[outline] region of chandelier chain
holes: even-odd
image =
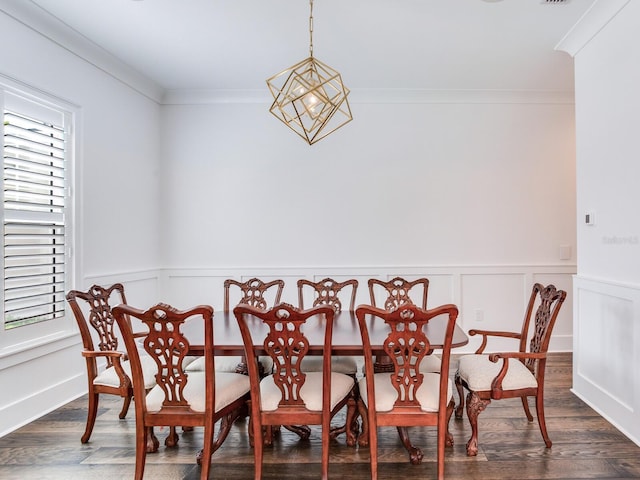
[[[309,26],[310,48],[309,47],[310,53],[310,57],[313,57],[313,0],[310,0],[310,7]]]

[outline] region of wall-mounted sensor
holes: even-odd
[[[589,212],[585,214],[585,224],[588,225],[595,225],[595,215],[593,212]]]

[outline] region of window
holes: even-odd
[[[5,330],[64,317],[66,282],[68,271],[67,258],[67,227],[66,223],[68,171],[67,167],[68,117],[63,111],[11,94],[5,94],[3,108],[3,192],[2,205],[3,227],[3,314]]]

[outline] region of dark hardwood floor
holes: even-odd
[[[446,453],[446,479],[518,479],[522,480],[553,479],[640,479],[640,449],[595,412],[571,393],[571,354],[553,354],[547,369],[546,402],[547,425],[554,447],[545,449],[536,421],[527,423],[519,399],[494,401],[480,417],[480,441],[478,457],[467,457],[464,447],[470,431],[467,419],[450,422],[456,445]],[[101,407],[90,443],[84,445],[79,442],[85,423],[86,398],[81,398],[0,439],[0,480],[130,479],[134,475],[134,419],[133,404],[126,420],[119,420],[117,415],[121,405],[119,400],[105,396],[101,401]],[[265,452],[265,479],[318,479],[320,471],[320,448],[318,431],[314,428],[310,441],[301,441],[293,434],[285,430]],[[433,478],[435,474],[435,429],[411,428],[411,437],[415,445],[423,448],[426,458],[420,466],[409,465],[407,453],[401,448],[395,428],[380,429],[380,479]],[[195,463],[195,456],[201,445],[201,431],[182,433],[179,447],[169,449],[161,447],[159,452],[148,456],[145,478],[156,480],[198,479],[199,468]],[[244,480],[253,478],[253,456],[247,440],[246,422],[236,423],[224,446],[213,455],[212,479]],[[331,445],[330,476],[343,480],[363,480],[369,478],[368,449],[347,447],[342,436]],[[162,443],[165,432],[158,432]]]

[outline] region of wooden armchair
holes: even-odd
[[[528,402],[528,397],[535,397],[537,417],[541,433],[547,448],[551,447],[552,443],[547,432],[544,413],[544,382],[547,353],[551,336],[560,308],[566,297],[566,292],[559,290],[553,285],[543,286],[537,282],[533,287],[520,332],[511,332],[476,330],[469,330],[469,336],[482,335],[482,343],[474,355],[465,355],[460,358],[455,380],[460,402],[456,409],[456,418],[461,418],[464,405],[463,389],[467,389],[467,415],[471,424],[472,434],[467,444],[467,455],[476,456],[478,451],[478,415],[494,400],[520,397],[528,421],[533,421]],[[518,351],[493,353],[488,355],[483,353],[491,336],[496,337],[511,338],[519,341]],[[532,333],[528,351],[526,341]]]
[[[115,320],[112,313],[112,307],[121,303],[126,304],[126,299],[123,284],[117,283],[107,288],[95,284],[86,291],[70,290],[66,296],[79,328],[83,345],[82,355],[86,362],[88,386],[88,410],[85,431],[81,438],[81,443],[87,443],[90,439],[97,415],[100,394],[118,395],[124,399],[119,418],[124,419],[127,413],[134,393],[131,381],[131,368],[123,347],[121,352],[118,335],[115,329]],[[144,359],[142,365],[144,380],[144,389],[149,390],[156,384],[153,376],[155,365],[148,359]],[[98,363],[99,358],[105,361],[105,367],[102,371]]]
[[[437,479],[442,480],[444,476],[444,448],[453,445],[453,437],[448,431],[448,423],[454,409],[453,386],[448,375],[452,340],[458,311],[454,305],[444,305],[431,310],[424,310],[411,303],[406,303],[391,311],[363,305],[355,309],[362,337],[365,362],[365,376],[359,383],[360,394],[367,411],[371,472],[371,479],[376,480],[378,475],[377,464],[378,455],[377,427],[386,426],[406,427],[417,426],[437,426]],[[431,319],[445,314],[448,318],[442,354],[442,368],[440,372],[423,372],[420,365],[433,351],[423,328]],[[393,371],[384,373],[375,372],[367,324],[378,321],[383,322],[390,328],[383,346],[393,365]],[[411,463],[420,463],[423,453],[414,448],[410,453]]]
[[[328,479],[328,473],[331,419],[346,403],[353,394],[355,383],[351,376],[331,371],[331,344],[334,315],[334,309],[326,305],[303,311],[287,304],[280,304],[267,311],[244,305],[237,305],[234,310],[243,338],[251,384],[250,421],[254,447],[255,467],[255,480],[262,479],[263,449],[263,426],[268,430],[273,426],[285,424],[322,425],[322,479]],[[310,344],[304,333],[304,326],[307,321],[320,316],[324,318],[323,367],[322,372],[306,372],[301,369]],[[259,372],[257,358],[265,349],[276,367],[272,374],[262,378]],[[250,327],[260,321],[267,329],[266,337],[260,336]]]
[[[249,379],[245,375],[215,371],[214,350],[213,307],[201,305],[181,312],[166,304],[159,304],[145,311],[126,305],[120,305],[113,308],[113,314],[122,333],[131,363],[136,415],[136,451],[135,480],[142,480],[145,467],[147,450],[157,450],[158,441],[153,432],[154,426],[171,426],[204,427],[204,446],[201,459],[200,479],[208,479],[211,456],[224,440],[221,436],[214,442],[214,424],[219,420],[230,426],[245,407],[249,390]],[[182,333],[182,326],[188,318],[192,322],[201,321],[204,334],[204,347],[205,369],[200,372],[185,372],[185,357],[191,353],[189,339]],[[154,362],[157,384],[147,395],[144,384],[141,358],[138,349],[143,349]],[[129,317],[138,319],[148,330],[143,337],[138,338],[132,333]]]

